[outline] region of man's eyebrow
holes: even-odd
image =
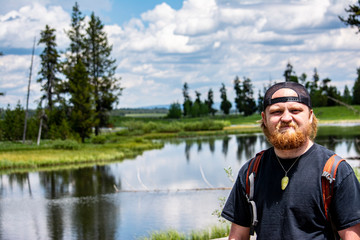
[[[275,111],[283,109],[283,107],[277,106],[270,106],[269,111]]]

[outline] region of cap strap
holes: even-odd
[[[280,98],[268,99],[266,102],[265,100],[264,109],[269,105],[270,105],[281,102],[303,102],[297,97],[278,97]],[[304,104],[308,105],[307,103]]]

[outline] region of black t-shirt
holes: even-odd
[[[281,190],[281,180],[286,174],[277,160],[273,148],[266,150],[260,163],[255,182],[254,199],[257,207],[258,223],[255,229],[258,239],[333,239],[331,225],[326,219],[322,197],[321,176],[325,163],[334,153],[320,145],[315,144],[295,162],[296,159],[284,159],[280,161],[287,171],[294,162],[295,163],[288,173],[289,183],[285,190]],[[338,167],[330,211],[337,230],[342,230],[360,223],[360,185],[351,167],[344,160]],[[241,226],[250,227],[251,218],[249,204],[246,199],[245,184],[249,161],[240,170],[234,186],[223,209],[222,217]]]

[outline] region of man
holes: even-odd
[[[257,172],[254,191],[254,201],[256,205],[258,222],[255,228],[257,239],[334,239],[331,223],[327,221],[322,198],[321,176],[323,168],[326,162],[334,153],[313,141],[316,135],[317,127],[317,120],[312,109],[310,97],[305,88],[300,84],[292,82],[283,82],[274,85],[268,89],[264,97],[264,107],[261,126],[266,137],[273,146],[264,152]],[[332,219],[338,233],[343,240],[354,239],[360,239],[360,185],[352,168],[343,160],[338,166],[330,208]],[[241,169],[221,215],[232,222],[229,239],[234,240],[249,239],[251,219],[251,208],[246,196],[246,175],[249,161]]]

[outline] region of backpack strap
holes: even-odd
[[[322,193],[325,211],[326,219],[331,222],[332,228],[334,233],[335,239],[340,239],[337,232],[335,227],[331,218],[330,209],[329,211],[332,196],[333,192],[334,183],[338,167],[341,162],[346,161],[334,153],[327,161],[324,167],[321,180],[322,188]],[[251,218],[250,235],[254,235],[254,228],[257,224],[258,221],[257,216],[257,212],[256,205],[253,199],[254,195],[254,191],[255,179],[261,159],[265,150],[256,154],[256,156],[252,159],[251,159],[247,170],[246,181],[246,192],[247,200],[250,205],[251,211]]]
[[[251,213],[251,218],[250,235],[254,235],[254,228],[257,224],[258,221],[257,216],[257,211],[255,201],[253,201],[254,193],[255,178],[257,173],[260,162],[261,159],[265,150],[258,153],[257,153],[255,157],[251,159],[247,170],[246,181],[246,192],[247,200],[250,205]]]
[[[326,219],[331,223],[335,238],[335,239],[339,239],[335,226],[331,218],[330,209],[331,199],[333,194],[334,182],[336,177],[337,169],[340,163],[346,160],[342,159],[339,155],[333,154],[327,161],[323,169],[323,171],[321,180],[322,188],[322,193],[324,206]]]

